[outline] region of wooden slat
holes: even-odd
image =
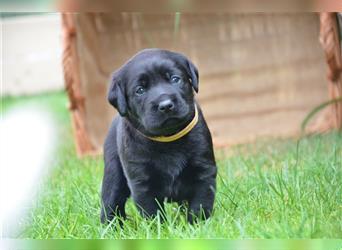
[[[319,29],[318,15],[309,13],[278,14],[182,14],[178,33],[174,34],[174,14],[156,15],[152,14],[128,13],[120,15],[113,15],[109,14],[75,14],[77,34],[77,52],[79,59],[79,75],[81,83],[81,91],[85,98],[84,102],[85,112],[84,123],[92,145],[97,149],[102,148],[103,141],[112,117],[116,112],[107,102],[106,93],[110,73],[121,65],[136,52],[146,47],[157,47],[180,51],[193,60],[200,70],[200,93],[197,97],[207,118],[216,145],[247,141],[257,137],[266,135],[279,136],[293,135],[299,131],[300,123],[307,112],[315,106],[328,99],[325,76],[325,67],[324,56],[318,41]]]
[[[81,84],[79,66],[79,57],[77,49],[77,43],[75,21],[73,14],[64,13],[62,14],[63,42],[64,47],[63,54],[63,66],[65,86],[69,99],[70,103],[69,107],[71,114],[73,130],[76,143],[76,151],[79,156],[92,153],[96,150],[89,138],[91,131],[87,130],[86,125],[84,99],[81,89]]]

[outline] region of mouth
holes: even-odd
[[[166,118],[161,124],[161,127],[165,128],[169,128],[170,126],[170,128],[175,127],[180,124],[184,122],[184,116],[183,118],[175,117],[168,117],[170,118]]]
[[[190,123],[193,118],[193,113],[190,105],[183,105],[182,107],[177,109],[172,112],[164,114],[153,112],[147,113],[142,121],[144,133],[149,136],[170,136],[177,133],[186,127],[188,123]]]
[[[156,126],[151,127],[150,131],[152,132],[153,130],[153,134],[159,136],[168,136],[176,133],[185,127],[188,122],[187,116],[180,117],[176,117],[172,116],[174,117],[168,117],[160,123],[156,124],[154,125]]]

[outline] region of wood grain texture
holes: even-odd
[[[79,71],[82,94],[85,98],[85,126],[91,142],[96,149],[101,149],[107,130],[115,111],[107,102],[106,95],[110,73],[119,67],[136,52],[147,47],[156,47],[179,51],[185,54],[198,66],[200,74],[200,91],[197,97],[205,114],[217,146],[249,141],[260,136],[289,136],[299,132],[301,122],[307,113],[315,106],[329,99],[326,82],[324,54],[318,40],[319,34],[319,19],[317,14],[181,14],[179,29],[174,28],[175,18],[174,14],[150,14],[128,13],[116,15],[106,14],[76,14],[77,45],[79,61]]]

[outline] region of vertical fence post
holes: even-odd
[[[81,156],[87,153],[90,153],[94,151],[94,147],[89,139],[86,129],[85,122],[85,111],[84,98],[81,92],[81,85],[79,73],[79,66],[76,41],[77,37],[77,32],[75,22],[75,14],[71,13],[62,13],[62,23],[63,45],[63,64],[65,87],[69,98],[70,104],[69,108],[71,113],[73,130],[76,142],[76,148],[78,156]]]
[[[325,54],[325,58],[328,66],[328,70],[327,74],[328,82],[329,94],[331,99],[336,99],[342,97],[342,65],[341,42],[341,36],[340,32],[341,28],[339,25],[337,15],[336,13],[324,12],[320,14],[320,42],[323,48]],[[330,108],[331,117],[323,127],[326,128],[322,130],[325,130],[331,128],[342,129],[342,101],[332,104]]]

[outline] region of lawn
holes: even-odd
[[[218,169],[217,192],[213,216],[208,220],[195,225],[188,225],[183,211],[174,204],[166,205],[167,221],[161,224],[158,217],[152,220],[146,220],[141,218],[130,199],[126,207],[128,218],[124,223],[123,228],[117,227],[116,221],[108,225],[101,225],[99,220],[100,206],[100,189],[103,171],[102,157],[86,157],[82,159],[77,158],[75,151],[65,92],[59,92],[40,96],[2,99],[4,112],[14,106],[27,106],[31,104],[37,104],[51,111],[59,128],[58,134],[59,142],[58,149],[52,164],[54,170],[40,183],[37,198],[30,206],[28,214],[20,221],[21,231],[13,237],[42,239],[49,238],[235,238],[341,238],[342,231],[342,135],[336,132],[302,138],[297,149],[297,140],[263,139],[254,144],[236,146],[224,152],[216,151]]]

